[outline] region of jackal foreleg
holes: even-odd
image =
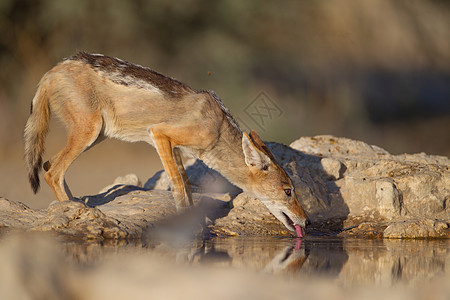
[[[172,193],[174,198],[177,211],[179,213],[185,210],[188,206],[192,205],[192,198],[191,191],[187,177],[187,176],[181,163],[181,157],[178,149],[174,149],[174,145],[170,138],[166,135],[157,127],[153,127],[150,131],[155,146],[167,174],[172,183],[173,188]]]
[[[175,148],[174,147],[173,152],[174,156],[176,164],[177,164],[178,170],[182,178],[184,185],[184,191],[185,199],[188,203],[188,205],[192,206],[193,204],[192,196],[191,187],[189,180],[183,165],[181,156],[181,152],[179,149]]]

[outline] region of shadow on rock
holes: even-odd
[[[210,168],[200,160],[191,158],[182,163],[183,164],[193,192],[202,193],[228,193],[233,198],[242,192],[242,190],[231,183],[218,172]],[[162,169],[144,183],[144,188],[152,190],[170,190],[170,181],[165,171]]]
[[[350,210],[343,198],[337,185],[336,181],[342,178],[345,171],[345,166],[338,161],[325,157],[321,154],[309,154],[278,143],[271,142],[266,144],[286,171],[287,171],[294,183],[296,192],[300,203],[307,213],[312,223],[312,225],[308,232],[318,234],[322,233],[331,234],[335,234],[343,229],[343,220],[348,217]]]
[[[126,195],[132,192],[139,191],[143,191],[147,190],[138,186],[130,185],[117,184],[109,188],[105,191],[95,195],[84,196],[80,198],[82,202],[90,207],[94,207],[106,204],[114,200],[118,197]]]

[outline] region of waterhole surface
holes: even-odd
[[[411,285],[450,276],[450,240],[435,240],[345,239],[330,237],[284,238],[268,237],[227,237],[185,242],[175,241],[152,241],[133,243],[91,243],[67,242],[62,245],[67,253],[78,258],[78,263],[88,265],[100,261],[106,256],[110,257],[112,253],[130,255],[147,252],[154,257],[159,257],[165,261],[171,261],[178,265],[228,268],[238,270],[247,270],[283,276],[317,278],[337,281],[348,286],[363,284],[389,286],[400,284]]]
[[[327,237],[286,238],[266,237],[221,237],[193,240],[181,240],[165,239],[130,242],[105,241],[98,242],[63,240],[59,237],[36,234],[0,238],[0,299],[61,299],[265,299],[303,299],[450,299],[450,240],[418,240],[358,239]]]

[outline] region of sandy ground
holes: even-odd
[[[114,140],[106,140],[83,154],[75,161],[66,174],[66,180],[74,196],[79,196],[95,194],[113,181],[116,177],[131,173],[136,174],[143,183],[157,171],[162,169],[162,165],[154,148],[144,143],[130,143]],[[23,158],[23,148],[16,146],[7,157],[0,160],[0,196],[10,200],[23,202],[32,208],[44,208],[56,198],[43,178],[43,173],[41,173],[41,190],[34,196],[28,181],[27,172]],[[60,149],[64,142],[64,137],[49,136],[44,157],[44,161]]]

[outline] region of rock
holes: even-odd
[[[337,165],[333,168],[331,163],[326,163],[332,171],[321,174],[320,169],[325,170],[323,162],[319,165],[316,161],[303,162],[301,167],[313,170],[313,177],[316,182],[318,177],[324,181],[327,192],[329,205],[334,203],[343,211],[348,210],[346,218],[367,215],[377,215],[380,222],[388,221],[392,222],[405,217],[416,220],[426,220],[432,218],[444,223],[450,221],[450,208],[448,204],[450,197],[450,161],[447,157],[428,155],[423,153],[415,154],[392,155],[377,146],[372,146],[359,141],[329,136],[318,136],[314,137],[304,137],[292,143],[291,147],[303,153],[321,158],[321,163],[325,159],[332,159],[340,162],[343,166],[337,179]],[[421,235],[410,231],[402,236],[436,237],[441,235],[431,230],[424,230]],[[385,233],[389,235],[392,229],[388,229]],[[337,180],[326,181],[332,179],[331,173]],[[391,228],[398,228],[396,224]]]
[[[412,220],[396,221],[390,224],[384,231],[384,237],[389,238],[437,238],[450,237],[450,233],[449,226],[446,222],[436,220],[426,219],[420,219],[416,220]]]
[[[96,207],[90,207],[89,202],[93,203],[92,198],[85,198],[87,204],[79,201],[52,202],[46,210],[33,210],[20,203],[15,202],[2,198],[0,204],[3,209],[0,212],[0,230],[8,231],[15,230],[41,232],[52,231],[72,239],[82,239],[103,240],[107,239],[122,240],[129,240],[140,239],[148,235],[148,227],[155,231],[159,227],[174,227],[173,234],[183,230],[187,234],[198,234],[198,224],[204,223],[206,218],[210,220],[216,220],[219,216],[226,215],[229,210],[228,202],[230,198],[226,195],[208,194],[194,194],[193,199],[197,209],[189,210],[182,216],[176,215],[175,205],[170,191],[145,191],[141,189],[130,190],[128,186],[123,186],[125,193],[111,200],[107,194],[104,199],[99,194],[95,200]],[[122,190],[118,189],[117,194],[119,195]],[[193,215],[197,220],[192,220]],[[192,232],[187,232],[192,228]]]
[[[96,208],[87,207],[84,203],[73,201],[66,202],[54,202],[47,208],[47,215],[43,218],[36,220],[30,230],[33,231],[53,231],[71,236],[92,239],[125,239],[129,234],[126,229],[121,226],[119,221],[104,214]]]
[[[28,207],[23,203],[10,201],[7,199],[0,197],[0,229],[7,230],[21,230],[26,229],[31,227],[34,222],[41,218],[45,217],[45,212],[38,210],[33,210]]]
[[[133,174],[128,174],[126,175],[117,177],[112,184],[107,186],[102,189],[99,193],[100,194],[111,192],[111,190],[119,188],[123,186],[129,185],[132,186],[141,187],[142,185],[137,175]]]
[[[171,183],[167,174],[165,171],[166,170],[162,170],[157,172],[154,176],[148,179],[144,186],[145,189],[156,190],[166,190],[166,191],[171,189]]]
[[[445,166],[441,165],[428,165],[422,164],[418,165],[414,164],[403,169],[401,174],[392,176],[397,185],[402,195],[403,206],[408,214],[412,216],[421,216],[433,218],[449,218],[450,206],[448,204],[450,200],[450,171],[447,169],[449,165]],[[405,170],[408,173],[404,174]]]
[[[420,154],[392,155],[379,147],[348,139],[329,136],[302,137],[289,147],[278,143],[266,143],[276,158],[292,178],[299,201],[313,222],[313,227],[306,233],[320,233],[363,236],[401,238],[448,237],[450,218],[450,160],[445,157]],[[187,232],[198,233],[199,224],[204,227],[205,232],[220,235],[283,235],[288,236],[292,234],[277,220],[259,200],[250,197],[234,186],[218,173],[197,160],[186,160],[185,168],[193,188],[196,207],[182,216],[176,215],[168,177],[162,170],[147,181],[142,189],[136,175],[131,174],[117,179],[97,195],[83,197],[77,202],[54,202],[45,210],[33,210],[22,204],[0,198],[0,230],[53,231],[73,237],[95,239],[137,239],[162,226],[168,227],[160,232],[170,233]]]
[[[376,205],[379,213],[387,218],[394,218],[400,215],[401,204],[400,201],[400,193],[397,189],[393,181],[389,179],[379,180],[375,183],[376,194],[375,196],[378,201]]]
[[[327,157],[325,157],[320,160],[320,164],[326,177],[327,175],[329,180],[337,180],[341,178],[342,178],[342,174],[344,170],[343,165],[339,160],[334,159]]]
[[[322,136],[308,137],[302,137],[290,144],[291,147],[307,154],[315,155],[321,157],[346,157],[350,156],[371,157],[389,155],[387,151],[379,147],[373,145],[369,145],[361,141],[358,141],[345,138],[340,138],[329,135],[320,135]]]

